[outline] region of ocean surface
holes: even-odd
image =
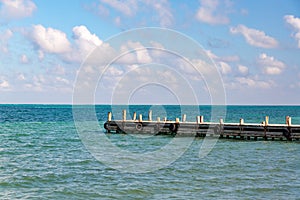
[[[199,150],[204,140],[196,138],[179,159],[162,168],[145,173],[130,173],[115,169],[105,163],[98,161],[85,147],[76,130],[71,105],[0,105],[0,199],[300,199],[300,142],[274,141],[247,141],[219,139],[207,157],[199,158]],[[270,116],[270,123],[284,123],[287,115],[292,116],[292,124],[300,124],[300,106],[227,106],[226,111],[225,122],[238,122],[240,118],[244,118],[245,122],[253,122],[258,123],[264,120],[265,115]],[[163,136],[150,137],[144,138],[130,135],[106,134],[107,139],[120,148],[137,153],[142,153],[159,149],[170,142],[174,138]],[[166,115],[171,119],[181,116],[182,107],[178,106],[129,106],[129,113],[136,111],[146,116],[149,108],[153,109],[153,115]],[[99,105],[94,109],[101,128],[110,110],[121,110],[107,105]],[[210,120],[212,110],[210,106],[200,106],[200,112],[206,121]],[[188,120],[194,120],[195,108],[186,106],[183,110],[187,111]],[[122,160],[115,160],[115,164],[123,165]],[[85,110],[85,106],[77,106],[77,109]],[[99,134],[103,134],[103,129],[99,129]],[[116,113],[115,118],[119,117]]]

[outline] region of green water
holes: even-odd
[[[206,158],[201,159],[197,156],[204,139],[195,139],[186,152],[176,161],[164,168],[147,173],[126,173],[114,169],[95,159],[87,150],[79,138],[74,125],[71,106],[31,105],[1,105],[0,112],[0,199],[300,199],[300,142],[219,140]],[[300,107],[276,107],[232,106],[227,109],[227,121],[238,121],[240,116],[244,115],[245,120],[256,122],[264,117],[268,112],[275,124],[284,121],[284,115],[290,115],[296,122],[300,115]],[[136,152],[153,151],[168,143],[172,138],[163,136],[146,138],[140,138],[127,135],[111,134],[107,136],[110,141],[121,148]],[[97,106],[97,115],[102,125],[110,106]],[[204,107],[200,111],[209,117],[209,108]],[[133,107],[146,113],[148,106]],[[168,112],[178,112],[178,108],[170,107]]]

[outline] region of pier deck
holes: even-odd
[[[112,116],[111,112],[108,113],[108,120],[105,122],[104,127],[107,133],[143,134],[152,135],[164,135],[188,137],[203,137],[207,136],[214,137],[248,140],[256,140],[260,139],[267,140],[287,140],[291,141],[300,139],[300,125],[291,125],[291,117],[287,116],[285,124],[269,124],[269,117],[265,116],[265,120],[261,123],[244,123],[244,119],[240,119],[239,123],[224,123],[221,118],[219,123],[209,122],[204,122],[203,116],[197,116],[195,122],[189,122],[185,121],[186,117],[184,114],[181,121],[177,117],[175,121],[170,121],[166,119],[162,120],[158,117],[156,121],[152,121],[152,112],[149,110],[148,120],[142,120],[142,116],[140,115],[137,121],[135,112],[132,120],[126,120],[126,110],[123,110],[123,120],[111,120]]]

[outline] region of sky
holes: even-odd
[[[78,83],[78,74],[82,71],[92,74],[97,74],[97,68],[82,68],[91,52],[100,46],[104,46],[103,56],[111,57],[116,56],[116,52],[109,54],[114,47],[109,41],[121,36],[124,42],[118,49],[119,54],[123,52],[134,50],[114,65],[109,67],[102,78],[97,83],[97,87],[94,92],[95,102],[100,104],[121,103],[171,104],[178,103],[178,93],[184,93],[186,87],[191,87],[197,94],[199,104],[212,104],[213,89],[204,89],[210,80],[204,78],[195,77],[195,73],[188,73],[189,67],[183,64],[177,59],[156,51],[145,48],[146,44],[161,48],[167,48],[163,44],[155,41],[135,41],[122,36],[129,31],[150,27],[160,28],[164,31],[174,31],[197,43],[212,60],[216,67],[224,90],[226,104],[283,105],[300,105],[300,0],[263,0],[259,1],[239,0],[193,0],[189,1],[169,0],[126,0],[122,1],[114,0],[55,0],[49,1],[35,0],[0,0],[0,104],[11,103],[71,104],[74,100],[74,89]],[[162,73],[165,80],[172,80],[172,76],[182,77],[177,80],[192,80],[187,84],[172,88],[164,87],[160,84],[144,84],[143,80],[147,83],[161,81]],[[129,83],[137,87],[127,86],[132,90],[125,101],[112,100],[112,96],[122,96],[110,92],[117,90],[125,90],[120,85]],[[150,74],[148,78],[135,78],[146,73]],[[199,63],[199,60],[187,58],[192,63]],[[175,41],[180,45],[185,47],[184,41]],[[159,62],[161,67],[149,65]],[[173,68],[165,65],[177,65]],[[204,67],[200,69],[205,71]]]

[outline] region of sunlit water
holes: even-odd
[[[177,160],[166,168],[147,173],[125,173],[115,170],[96,160],[86,149],[79,138],[74,125],[71,106],[31,105],[1,105],[0,110],[0,199],[300,199],[300,142],[272,141],[259,141],[219,140],[207,157],[200,159],[198,155],[203,139],[195,139],[189,149]],[[272,123],[283,123],[286,115],[292,116],[293,123],[299,123],[300,107],[240,106],[229,106],[227,110],[226,121],[237,122],[241,116],[248,122],[261,122],[265,115],[269,115]],[[173,138],[161,136],[146,138],[142,138],[126,135],[111,134],[106,136],[115,144],[121,148],[136,152],[143,152],[155,150],[168,143]],[[106,118],[107,112],[111,110],[110,106],[97,106],[97,115],[101,125]],[[165,109],[169,116],[173,113],[171,117],[180,116],[180,109],[175,106],[170,106]],[[147,113],[149,106],[131,106],[130,112],[137,111]],[[205,119],[209,119],[210,107],[200,107],[200,112],[205,115]]]

